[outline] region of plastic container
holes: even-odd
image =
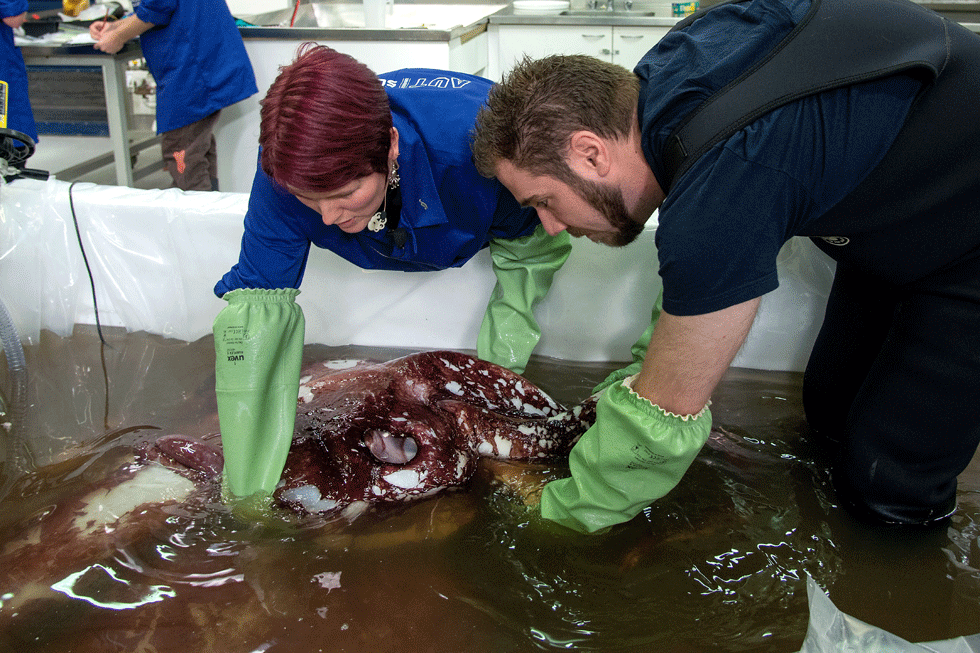
[[[699,8],[699,0],[693,0],[695,1],[677,2],[672,2],[672,17],[684,17],[696,12]]]

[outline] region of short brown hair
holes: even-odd
[[[552,176],[567,181],[573,174],[564,159],[571,134],[586,129],[604,138],[620,139],[628,136],[634,123],[639,93],[639,81],[633,73],[622,67],[586,55],[554,55],[535,60],[525,56],[490,92],[487,103],[479,112],[472,140],[474,162],[481,175],[492,177],[499,162],[506,159],[518,168],[535,174]]]

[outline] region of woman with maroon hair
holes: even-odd
[[[295,61],[283,68],[262,102],[259,165],[252,185],[239,262],[215,285],[215,293],[229,302],[215,321],[216,387],[228,490],[239,496],[270,492],[279,480],[292,435],[304,335],[303,314],[296,300],[311,244],[332,251],[362,268],[428,272],[462,265],[486,246],[490,249],[497,281],[476,344],[481,357],[521,373],[541,334],[531,308],[548,291],[554,274],[571,252],[567,236],[548,237],[533,209],[523,207],[497,180],[482,177],[471,162],[470,133],[493,82],[453,71],[409,69],[378,75],[353,58],[324,46],[303,44]]]

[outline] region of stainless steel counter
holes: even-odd
[[[241,18],[256,26],[239,28],[244,39],[258,39],[390,41],[448,41],[459,36],[462,40],[485,31],[488,24],[543,25],[594,25],[673,26],[678,19],[670,16],[658,16],[647,8],[639,8],[632,11],[618,10],[611,12],[574,9],[560,14],[520,14],[515,12],[512,4],[482,5],[472,3],[446,4],[447,10],[464,7],[477,9],[482,6],[487,8],[486,14],[475,20],[464,20],[453,26],[427,25],[425,18],[419,17],[418,25],[402,24],[383,28],[364,28],[363,16],[356,4],[313,3],[300,5],[295,17],[291,8]],[[411,8],[413,4],[396,2],[397,9]],[[427,5],[439,12],[439,5]]]
[[[505,4],[473,4],[420,5],[396,3],[394,8],[398,13],[388,16],[388,26],[381,28],[366,28],[361,4],[313,3],[300,5],[294,18],[292,8],[240,18],[255,26],[242,26],[239,30],[244,39],[263,39],[311,41],[436,41],[447,42],[458,38],[464,42],[486,31],[489,15]]]
[[[516,13],[512,4],[488,17],[490,24],[513,25],[536,25],[587,26],[654,26],[671,27],[680,19],[669,16],[658,16],[654,12],[643,9],[633,11],[619,10],[611,11],[596,10],[592,11],[580,10],[571,10],[558,14],[534,14]]]
[[[464,41],[486,31],[488,22],[486,18],[479,23],[468,26],[461,26],[446,30],[422,28],[417,29],[397,28],[319,28],[275,27],[240,27],[240,33],[244,39],[294,40],[299,41],[377,41],[449,42],[457,37]]]

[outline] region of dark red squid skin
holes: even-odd
[[[594,420],[595,398],[591,398],[572,409],[565,409],[524,378],[504,368],[456,351],[438,351],[415,354],[384,363],[361,365],[340,372],[318,365],[303,371],[311,377],[303,383],[311,394],[299,400],[294,439],[276,496],[281,505],[302,512],[335,513],[412,500],[465,484],[475,471],[478,458],[484,456],[506,460],[541,461],[563,457]],[[417,446],[417,454],[405,463],[388,463],[374,456],[368,442],[381,436],[396,439],[411,438]],[[297,488],[317,488],[321,502],[296,501]]]
[[[384,363],[362,363],[344,370],[331,369],[328,363],[314,363],[303,370],[293,439],[279,486],[273,493],[277,506],[303,514],[356,516],[368,508],[401,503],[433,495],[448,488],[461,487],[472,477],[480,456],[515,461],[543,461],[565,457],[575,442],[595,420],[595,396],[570,409],[563,408],[526,379],[502,367],[459,352],[435,351],[415,354]],[[174,435],[159,439],[147,456],[166,461],[194,479],[219,481],[222,457],[216,443]],[[418,450],[405,462],[379,459],[369,444],[374,440],[402,444],[410,438]]]

